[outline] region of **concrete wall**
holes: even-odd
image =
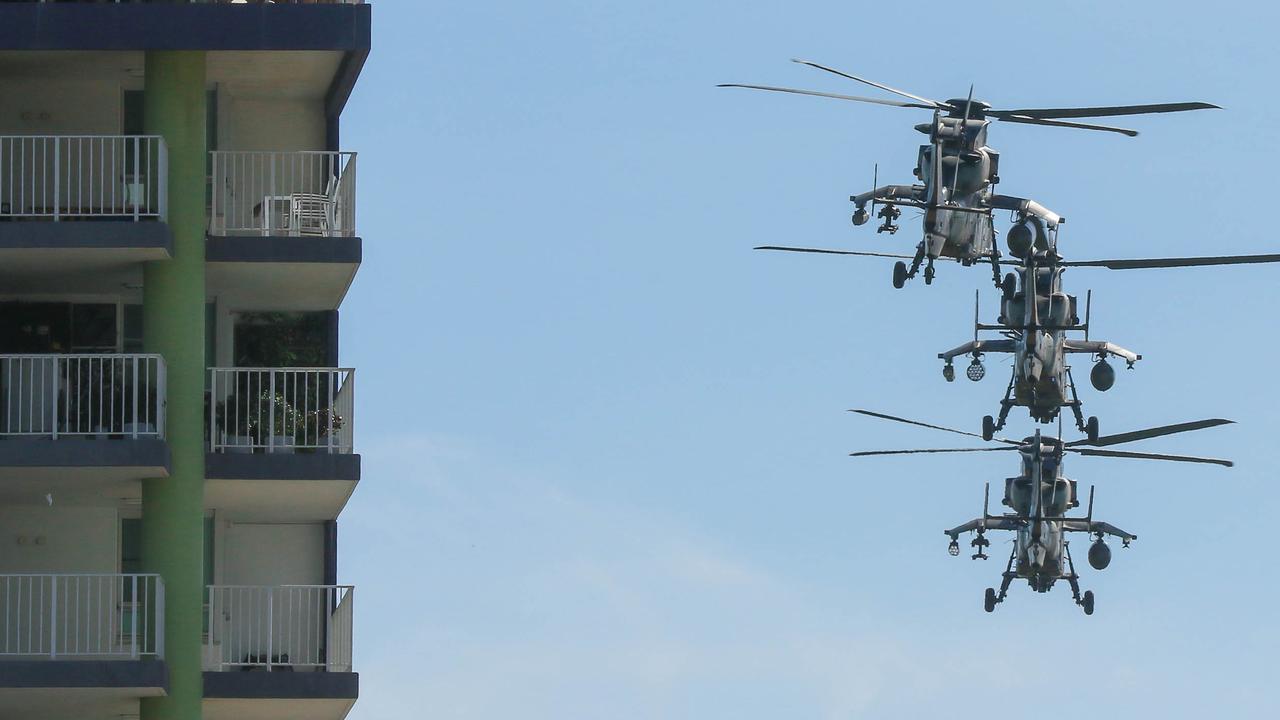
[[[292,524],[268,524],[227,522],[219,524],[214,534],[224,533],[223,564],[215,576],[216,584],[249,585],[323,584],[323,568],[324,530],[322,523]]]
[[[326,126],[322,101],[290,98],[238,97],[231,93],[218,92],[218,150],[273,151],[325,150]],[[270,118],[272,122],[263,122],[263,118]]]
[[[79,507],[36,505],[28,506],[0,505],[0,573],[33,572],[82,572],[113,573],[118,571],[119,559],[118,541],[119,523],[117,510],[112,507]]]
[[[122,132],[122,86],[95,81],[2,78],[0,82],[0,135],[41,135],[64,134],[80,135],[101,134],[116,135]]]

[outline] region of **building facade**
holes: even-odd
[[[339,120],[370,49],[370,7],[359,0],[0,2],[0,720],[344,719],[359,694],[353,655],[355,589],[339,583],[337,519],[359,480],[360,457],[355,446],[355,371],[339,362],[339,309],[361,261],[356,188],[357,155],[340,145]]]

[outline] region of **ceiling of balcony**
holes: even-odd
[[[300,99],[323,99],[338,71],[343,53],[336,51],[221,51],[209,53],[207,72],[209,83],[219,83],[225,91],[243,97],[282,97]],[[142,87],[145,75],[143,53],[114,51],[0,51],[0,79],[14,79],[55,81],[63,79],[79,83],[96,80],[113,80],[128,88]]]

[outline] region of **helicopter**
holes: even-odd
[[[1031,199],[992,193],[999,180],[999,153],[987,145],[988,128],[993,120],[1026,124],[1105,131],[1136,137],[1137,130],[1069,121],[1062,118],[1087,118],[1216,109],[1217,105],[1201,102],[1188,102],[1098,107],[995,109],[988,103],[974,99],[972,85],[967,98],[937,101],[811,61],[792,59],[797,63],[862,83],[911,101],[881,99],[772,86],[730,83],[718,87],[734,87],[806,95],[898,107],[933,110],[933,121],[914,126],[930,140],[919,148],[914,174],[919,184],[878,186],[878,168],[870,191],[849,197],[856,207],[851,221],[856,225],[866,224],[873,213],[882,221],[876,232],[896,234],[902,205],[922,210],[923,237],[912,256],[899,256],[893,270],[893,286],[900,289],[924,267],[924,282],[930,285],[935,275],[934,262],[940,258],[951,258],[966,266],[989,261],[996,285],[1000,284],[999,251],[995,244],[991,215],[992,209],[1006,209],[1035,216],[1054,228],[1065,219]],[[825,252],[820,249],[765,245],[757,249],[803,252]],[[886,256],[879,253],[835,251],[839,254]]]
[[[986,375],[981,360],[983,353],[1008,353],[1014,356],[1013,372],[997,417],[983,417],[983,437],[988,438],[1004,427],[1009,410],[1015,406],[1027,407],[1032,418],[1041,423],[1053,422],[1063,407],[1071,408],[1078,430],[1095,439],[1099,430],[1096,416],[1085,420],[1067,355],[1086,352],[1096,358],[1089,377],[1094,389],[1104,393],[1114,385],[1116,374],[1107,357],[1121,358],[1130,370],[1142,356],[1115,344],[1089,339],[1091,290],[1086,297],[1085,321],[1081,324],[1077,311],[1077,298],[1062,291],[1062,273],[1068,267],[1102,267],[1110,269],[1141,269],[1278,262],[1280,254],[1116,260],[1065,261],[1057,253],[1057,230],[1031,215],[1022,215],[1007,236],[1010,252],[1023,261],[1017,273],[1008,273],[999,285],[1002,291],[1001,312],[996,325],[980,323],[977,292],[975,296],[974,340],[937,356],[944,361],[943,376],[949,383],[955,379],[953,359],[968,354],[972,359],[965,376],[977,382]],[[999,331],[1004,339],[979,339],[979,331]],[[1083,331],[1084,339],[1068,338],[1067,332]]]
[[[1085,322],[1081,323],[1077,311],[1077,299],[1062,291],[1061,268],[1037,266],[1033,254],[1021,272],[1022,290],[1003,294],[998,324],[989,325],[979,322],[978,296],[975,291],[974,340],[937,355],[944,361],[943,376],[949,383],[955,379],[954,358],[968,354],[972,359],[965,375],[972,381],[980,381],[986,374],[981,358],[985,353],[1008,353],[1014,356],[1013,370],[997,417],[984,416],[982,436],[988,440],[1005,425],[1010,409],[1015,406],[1027,407],[1032,418],[1042,424],[1058,418],[1061,408],[1071,408],[1078,429],[1092,439],[1098,438],[1099,424],[1095,415],[1085,420],[1067,355],[1077,353],[1091,353],[1097,360],[1089,376],[1093,385],[1100,392],[1108,391],[1115,382],[1115,369],[1106,361],[1109,356],[1120,357],[1130,370],[1142,356],[1114,343],[1088,339],[1092,292],[1087,296]],[[980,331],[1000,331],[1004,339],[980,339]],[[1069,331],[1084,331],[1084,339],[1068,338]]]
[[[961,453],[1016,450],[1022,457],[1019,475],[1005,480],[1003,504],[1013,511],[993,516],[989,511],[989,482],[986,486],[982,516],[943,532],[949,537],[948,554],[959,556],[959,538],[962,533],[975,532],[970,544],[976,551],[972,559],[987,559],[986,549],[991,544],[984,534],[991,530],[1015,531],[1014,544],[998,590],[986,588],[983,609],[990,614],[1007,596],[1009,587],[1015,579],[1025,579],[1035,592],[1047,593],[1058,580],[1068,581],[1075,601],[1088,616],[1093,613],[1095,600],[1092,591],[1081,592],[1066,534],[1078,532],[1094,536],[1087,555],[1090,566],[1101,571],[1110,565],[1111,551],[1104,537],[1116,537],[1126,549],[1137,536],[1093,517],[1094,490],[1091,486],[1085,517],[1070,517],[1065,513],[1079,506],[1077,482],[1061,474],[1065,454],[1212,464],[1233,467],[1231,460],[1168,454],[1099,449],[1104,447],[1233,423],[1224,419],[1208,419],[1065,443],[1059,438],[1044,437],[1040,430],[1019,442],[1004,438],[989,438],[1002,445],[993,447],[862,451],[849,454],[855,457],[930,453]],[[974,437],[974,433],[856,408],[852,413]]]

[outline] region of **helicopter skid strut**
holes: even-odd
[[[1092,615],[1094,610],[1094,596],[1092,591],[1085,591],[1082,596],[1079,585],[1079,577],[1074,568],[1074,565],[1069,548],[1069,543],[1064,542],[1064,550],[1068,565],[1069,573],[1065,577],[1068,581],[1072,590],[1074,600],[1077,605],[1081,606],[1086,615]]]
[[[998,592],[991,588],[987,588],[984,599],[984,610],[989,613],[994,611],[996,605],[1004,601],[1007,596],[1009,586],[1017,575],[1013,570],[1013,566],[1016,558],[1017,551],[1016,546],[1011,552],[1010,557],[1005,570],[1002,574],[1002,581]]]

